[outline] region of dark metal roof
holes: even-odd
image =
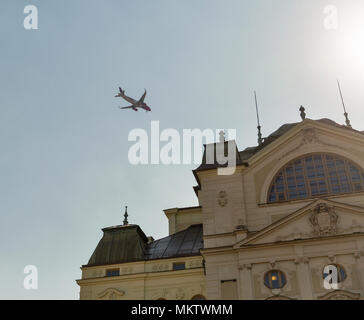
[[[104,234],[102,238],[99,242],[90,259],[89,258],[88,266],[95,265],[101,265],[110,264],[143,260],[148,240],[143,232],[138,225],[127,225],[125,226],[118,226],[106,228],[103,229]]]
[[[88,262],[87,266],[103,265],[138,261],[198,255],[203,247],[203,239],[202,224],[193,225],[184,230],[158,240],[152,242],[148,244],[148,239],[138,225],[117,226],[103,229],[104,234]]]
[[[193,225],[182,231],[176,233],[164,238],[155,241],[148,245],[146,253],[145,258],[149,260],[156,259],[176,257],[198,255],[200,251],[203,247],[203,239],[202,224]]]
[[[275,131],[267,137],[265,138],[264,139],[263,143],[258,146],[254,147],[250,147],[238,153],[243,162],[247,160],[259,151],[263,149],[274,141],[290,130],[295,127],[298,123],[293,123],[291,124],[286,124],[282,125],[279,129]]]
[[[220,149],[216,146],[221,143],[214,143],[206,145],[204,145],[204,150],[202,162],[200,166],[196,169],[194,170],[197,171],[206,170],[218,168],[223,168],[228,166],[228,163],[222,164],[222,165],[218,163],[218,157],[220,151],[222,156],[222,151],[225,152],[223,156],[227,157],[228,153],[229,144],[227,143],[232,142],[234,143],[234,147],[236,151],[236,165],[241,165],[243,164],[240,158],[238,150],[234,141],[225,141],[224,144],[224,150]],[[210,147],[214,148],[213,149],[213,163],[207,163],[206,148]]]

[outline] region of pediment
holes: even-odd
[[[327,149],[336,150],[338,149],[350,152],[351,149],[347,147],[349,141],[352,147],[355,143],[358,147],[362,147],[364,142],[364,137],[363,133],[337,124],[330,120],[326,119],[316,120],[307,119],[296,125],[289,127],[281,133],[277,133],[278,138],[270,137],[274,140],[259,151],[249,159],[249,165],[253,165],[264,159],[269,155],[277,153],[278,154],[282,154],[282,157],[286,158],[300,150],[304,152],[308,150],[312,150],[316,147],[317,148],[323,147]],[[279,152],[284,149],[284,152]],[[288,145],[287,149],[284,148]]]
[[[254,245],[274,243],[282,241],[287,241],[308,239],[356,233],[360,232],[364,232],[364,207],[350,205],[326,199],[316,199],[311,203],[266,227],[237,243],[234,247],[237,248]]]

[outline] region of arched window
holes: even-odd
[[[279,270],[269,270],[264,276],[264,285],[271,289],[278,289],[284,287],[284,286],[286,283],[286,278],[283,272]]]
[[[331,154],[311,154],[297,159],[290,162],[282,169],[278,173],[275,177],[270,188],[268,199],[268,203],[308,198],[327,195],[331,195],[364,191],[364,171],[352,162],[344,158]]]

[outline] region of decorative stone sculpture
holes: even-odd
[[[98,299],[105,299],[105,298],[109,300],[115,300],[123,296],[125,293],[124,291],[114,288],[108,288],[103,291],[99,293],[98,294]]]
[[[221,207],[225,207],[226,206],[228,201],[227,197],[227,193],[224,191],[220,191],[217,198],[218,203]]]
[[[310,221],[313,227],[315,235],[324,236],[332,235],[336,234],[336,230],[338,217],[335,212],[333,207],[329,207],[326,203],[319,203],[313,211],[312,215],[310,217]]]

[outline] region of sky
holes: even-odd
[[[124,206],[128,204],[129,222],[140,225],[146,234],[158,239],[168,235],[168,222],[162,209],[199,205],[193,189],[196,182],[191,171],[197,165],[131,165],[128,160],[128,151],[133,143],[127,140],[129,132],[138,127],[150,132],[151,120],[160,121],[160,129],[174,128],[180,132],[184,129],[236,129],[239,150],[257,144],[256,121],[253,90],[257,91],[263,136],[267,136],[283,124],[301,121],[298,108],[304,104],[308,119],[329,118],[342,124],[345,120],[335,79],[340,79],[346,105],[354,128],[363,131],[364,103],[364,2],[356,0],[227,0],[153,0],[62,0],[2,0],[0,6],[0,289],[0,299],[79,299],[79,288],[75,281],[81,278],[80,266],[86,264],[102,235],[101,228],[122,223]],[[121,85],[128,95],[137,98],[147,89],[146,101],[153,112],[119,110],[128,103],[114,97]],[[38,290],[26,290],[23,285],[24,269],[29,264],[38,268]],[[31,4],[38,8],[38,30],[24,29],[24,7]],[[328,29],[326,7],[333,4],[337,10],[337,26]]]

